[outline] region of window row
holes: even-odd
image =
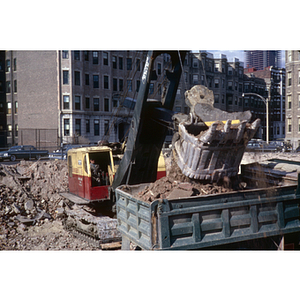
[[[100,103],[100,99],[98,97],[94,97],[91,103],[90,97],[85,97],[84,105],[81,100],[81,96],[75,96],[74,99],[74,108],[75,110],[79,110],[84,109],[82,108],[88,109],[92,108],[93,111],[102,111],[109,112],[110,110],[110,102],[109,98],[104,98],[103,103],[104,104]],[[70,95],[63,95],[63,109],[71,109],[70,99]],[[114,101],[113,106],[117,105]]]
[[[134,64],[133,58],[129,57],[125,58],[125,60],[123,56],[109,55],[111,54],[108,52],[102,52],[101,50],[102,56],[102,64],[105,66],[109,66],[109,57],[111,56],[111,60],[112,68],[122,70],[123,70],[125,66],[127,68],[125,69],[129,71],[133,69],[133,62]],[[92,61],[92,63],[96,65],[100,64],[100,52],[98,51],[73,51],[74,59],[80,61],[80,60],[87,61]],[[142,68],[141,63],[141,59],[136,57],[135,62],[136,70],[141,72]],[[70,54],[68,53],[71,51],[66,50],[62,50],[62,59],[69,59]],[[159,68],[161,72],[161,64],[158,68]]]
[[[11,81],[6,81],[6,93],[11,93]],[[14,80],[13,83],[13,92],[16,93],[17,93],[17,80]],[[0,89],[2,89],[2,82],[0,82]]]
[[[89,120],[91,119],[86,119],[84,124],[85,134],[92,134],[95,136],[99,136],[100,134],[100,121],[99,119]],[[74,133],[79,136],[83,135],[82,119],[75,119],[74,129]],[[70,136],[71,132],[70,127],[70,119],[67,119],[67,118],[63,120],[64,136]],[[109,120],[104,120],[104,130],[103,134],[107,136],[109,135],[110,125],[110,124]]]
[[[9,59],[7,59],[5,65],[5,70],[6,72],[10,72],[11,70],[11,60]],[[15,57],[13,60],[13,71],[17,71],[17,60]]]

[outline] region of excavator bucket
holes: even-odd
[[[203,180],[216,181],[226,176],[231,177],[237,175],[239,168],[247,143],[255,134],[260,125],[259,118],[250,124],[251,115],[250,111],[244,112],[236,112],[230,113],[217,109],[213,107],[213,92],[203,86],[195,86],[191,90],[186,92],[186,102],[190,107],[190,115],[185,117],[181,116],[177,119],[178,123],[178,134],[173,137],[173,145],[175,160],[184,175],[190,178]]]

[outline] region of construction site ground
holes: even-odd
[[[59,193],[68,189],[67,165],[65,161],[58,160],[54,161],[46,160],[41,160],[37,161],[21,161],[15,164],[0,163],[0,250],[101,250],[100,248],[75,237],[69,232],[65,230],[63,224],[65,216],[64,211],[66,207],[64,199]],[[242,160],[242,164],[262,161],[273,158],[277,158],[300,161],[300,154],[296,153],[261,153],[245,152]],[[175,181],[173,176],[168,179],[170,184]]]

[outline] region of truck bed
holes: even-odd
[[[124,244],[129,241],[146,250],[172,250],[205,249],[217,246],[224,246],[233,243],[300,233],[300,217],[299,213],[300,195],[297,189],[297,183],[286,186],[247,190],[222,194],[189,197],[169,200],[161,199],[150,202],[142,201],[133,196],[147,184],[122,187],[116,188],[116,197],[118,228],[122,235]]]

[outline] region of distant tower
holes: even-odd
[[[281,52],[278,50],[272,50],[274,51],[266,50],[253,50],[255,51],[249,50],[245,50],[245,67],[248,68],[255,68],[258,70],[264,70],[266,67],[271,66],[278,68],[280,67],[281,61]]]

